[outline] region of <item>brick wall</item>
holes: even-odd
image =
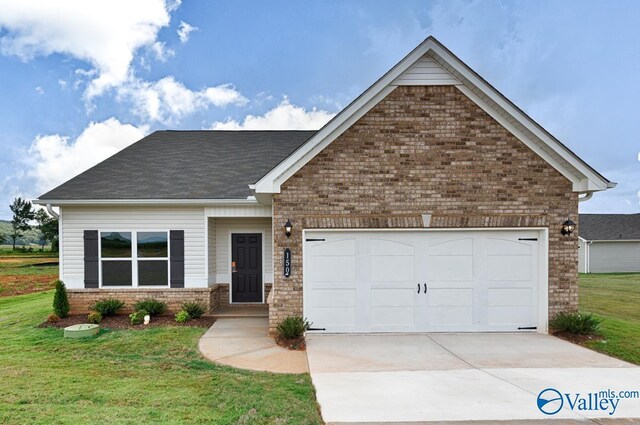
[[[568,216],[577,223],[578,201],[570,182],[483,111],[453,86],[404,86],[396,89],[281,186],[281,194],[273,195],[274,228],[280,228],[289,218],[295,227],[289,240],[282,232],[274,232],[274,265],[282,264],[283,248],[289,246],[293,252],[293,272],[289,279],[275,272],[274,298],[270,306],[270,325],[272,332],[276,323],[285,316],[302,314],[302,228],[403,228],[422,227],[422,214],[432,214],[431,227],[450,228],[481,227],[549,227],[549,314],[577,310],[577,235],[563,238],[558,231]]]
[[[210,312],[217,308],[220,304],[219,294],[217,288],[162,289],[142,288],[130,288],[125,289],[67,289],[68,296],[71,307],[71,314],[80,314],[88,312],[90,306],[98,300],[109,298],[115,298],[125,302],[125,307],[119,313],[129,313],[133,311],[133,304],[138,301],[151,298],[166,302],[168,306],[169,313],[174,313],[178,311],[183,302],[198,302],[204,304]]]

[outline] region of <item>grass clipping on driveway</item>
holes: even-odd
[[[52,291],[0,299],[0,423],[73,423],[140,424],[145,423],[286,424],[312,424],[321,423],[309,375],[279,375],[243,371],[213,364],[201,358],[197,350],[197,341],[206,328],[174,327],[160,327],[143,330],[103,331],[99,337],[82,340],[62,339],[62,329],[36,327],[51,311]]]
[[[640,365],[640,273],[621,274],[581,274],[579,280],[579,302],[581,312],[592,313],[603,321],[600,325],[599,331],[604,338],[599,341],[590,341],[582,344],[593,349],[630,362]]]

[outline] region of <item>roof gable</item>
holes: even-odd
[[[430,36],[411,52],[322,128],[303,145],[270,171],[252,186],[256,194],[279,193],[281,185],[399,85],[454,85],[468,97],[537,154],[572,182],[574,192],[588,192],[601,191],[615,186],[615,183],[609,181],[586,163],[511,102],[435,39]]]

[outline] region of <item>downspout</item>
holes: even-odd
[[[49,214],[56,219],[59,219],[59,214],[55,212],[52,208],[51,204],[46,204],[46,209]]]
[[[592,243],[592,241],[586,241],[585,246],[585,257],[586,255],[585,262],[585,271],[586,273],[590,273],[590,246]]]
[[[580,193],[578,198],[579,202],[584,202],[588,200],[593,196],[593,192],[587,192],[583,194],[586,195],[582,197],[581,198]]]

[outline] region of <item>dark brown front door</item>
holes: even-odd
[[[232,266],[235,262],[235,271],[232,271],[232,302],[262,302],[262,234],[249,233],[251,234],[232,234]]]

